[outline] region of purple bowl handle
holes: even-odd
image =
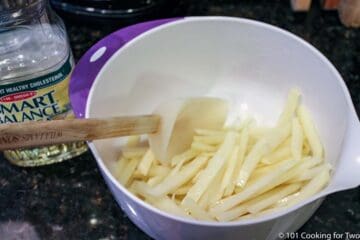
[[[73,111],[77,118],[84,118],[87,98],[91,87],[96,77],[101,69],[111,56],[127,43],[139,35],[153,28],[166,23],[178,20],[184,18],[172,18],[168,19],[162,19],[141,23],[121,29],[109,35],[98,42],[87,51],[78,62],[73,72],[70,80],[69,91],[70,99]]]

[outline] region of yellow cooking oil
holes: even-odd
[[[16,150],[8,150],[4,151],[4,156],[12,163],[19,166],[28,167],[33,167],[37,166],[50,164],[70,159],[79,155],[83,153],[87,150],[87,146],[85,142],[75,142],[73,143],[69,143],[36,148]]]

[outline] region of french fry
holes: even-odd
[[[137,168],[142,175],[147,176],[151,166],[153,163],[155,159],[153,152],[149,149],[148,149],[144,155],[143,155],[141,160]]]
[[[306,106],[300,106],[298,109],[298,116],[303,128],[304,132],[305,135],[309,143],[312,152],[315,157],[317,157],[321,158],[323,155],[323,148],[319,137],[312,120],[309,111],[304,107]]]
[[[201,175],[199,179],[189,191],[185,198],[190,198],[197,202],[206,189],[210,183],[216,176],[225,163],[227,158],[231,152],[236,140],[236,134],[233,132],[229,132],[226,136],[224,142],[216,153],[214,157],[210,159],[208,164],[204,171]]]

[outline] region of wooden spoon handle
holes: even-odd
[[[0,124],[0,150],[5,150],[28,147],[42,146],[69,142],[91,140],[115,137],[142,134],[153,133],[157,131],[160,121],[160,117],[156,115],[141,115],[143,116],[127,117],[118,117],[103,119],[80,119],[62,120],[42,121],[7,124]]]

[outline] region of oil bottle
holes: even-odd
[[[65,28],[63,22],[52,10],[46,0],[20,0],[14,1],[0,0],[0,124],[31,121],[43,121],[56,119],[73,118],[68,92],[69,80],[74,63]],[[83,142],[76,142],[28,149],[8,150],[4,152],[4,156],[12,163],[21,166],[38,166],[62,161],[79,155],[87,150],[87,145]]]

